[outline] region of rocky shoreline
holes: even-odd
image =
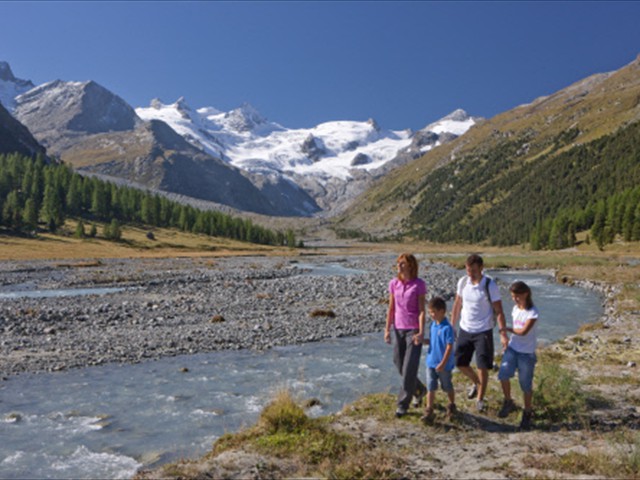
[[[141,259],[59,262],[53,261],[3,262],[0,267],[0,378],[27,372],[50,372],[115,362],[132,363],[164,357],[229,349],[267,349],[276,346],[318,341],[322,339],[356,335],[382,330],[385,320],[388,282],[394,274],[395,254],[370,256],[260,257]],[[446,265],[421,262],[420,276],[425,279],[432,293],[448,298],[453,295],[458,273]],[[6,298],[18,292],[33,294],[40,291],[90,289],[123,289],[100,295],[92,294],[46,298]],[[356,270],[358,275],[343,275],[344,269]],[[327,272],[313,270],[329,268]]]
[[[398,420],[376,413],[354,417],[348,414],[351,406],[330,418],[330,429],[347,434],[355,441],[365,445],[367,458],[379,458],[389,466],[389,458],[399,459],[388,478],[457,478],[480,479],[541,478],[638,478],[637,455],[640,438],[637,433],[640,423],[640,387],[638,383],[636,362],[640,353],[640,311],[624,309],[619,300],[622,285],[556,276],[557,281],[598,292],[602,295],[604,311],[598,322],[586,325],[578,332],[543,349],[574,377],[589,400],[587,417],[578,425],[564,424],[562,419],[553,425],[523,433],[516,428],[518,418],[503,419],[496,417],[502,396],[495,389],[487,394],[490,406],[488,414],[477,414],[463,394],[466,384],[459,385],[458,399],[462,413],[457,422],[438,421],[435,425],[426,426],[417,421]],[[163,478],[274,478],[299,475],[304,470],[296,458],[272,456],[240,443],[235,447],[214,451],[196,460],[179,462],[154,470],[137,472],[136,479]],[[444,444],[449,454],[442,455]]]

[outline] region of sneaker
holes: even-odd
[[[407,414],[407,410],[405,407],[399,406],[398,406],[396,411],[395,414],[396,418],[400,418]]]
[[[455,404],[456,403],[449,403],[446,410],[446,415],[449,420],[451,420],[457,413],[457,408]]]
[[[523,412],[521,421],[520,426],[520,430],[531,430],[532,411],[530,411],[524,410]]]
[[[433,421],[434,417],[434,409],[432,408],[426,408],[425,411],[424,415],[421,417],[421,421],[425,423],[429,423]]]
[[[418,408],[422,406],[423,401],[427,394],[427,390],[425,388],[425,390],[421,392],[414,396],[413,405],[413,407]]]
[[[468,399],[472,399],[476,397],[478,392],[476,383],[475,385],[474,383],[473,386],[469,387],[467,391],[467,397]]]
[[[517,407],[512,399],[505,399],[499,412],[498,413],[498,417],[501,418],[505,418],[511,413],[517,410]]]
[[[476,408],[478,413],[481,413],[485,411],[486,407],[484,400],[478,400],[476,403]]]

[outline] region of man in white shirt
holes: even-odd
[[[483,260],[479,255],[473,254],[468,257],[465,264],[467,275],[461,278],[458,282],[456,295],[452,311],[451,322],[455,329],[459,319],[460,320],[455,349],[455,359],[456,367],[474,383],[468,392],[468,399],[477,396],[477,410],[482,413],[485,409],[484,398],[488,382],[489,370],[493,368],[494,347],[493,336],[493,319],[495,314],[499,328],[501,343],[504,351],[508,343],[505,317],[503,311],[499,289],[496,282],[483,275]],[[477,371],[471,366],[471,358],[475,352]]]

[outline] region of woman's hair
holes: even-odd
[[[532,308],[534,304],[533,303],[531,290],[529,286],[525,283],[521,281],[515,281],[510,287],[510,292],[517,294],[526,294],[525,305],[526,309]]]
[[[418,263],[414,255],[408,253],[404,253],[399,255],[396,261],[398,264],[402,261],[406,262],[409,267],[409,272],[410,278],[405,280],[412,280],[418,277]],[[400,280],[400,273],[398,273],[398,277]]]

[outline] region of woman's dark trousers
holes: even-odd
[[[394,356],[394,363],[402,377],[402,386],[398,395],[397,406],[408,409],[413,396],[426,392],[426,387],[417,377],[421,360],[422,344],[418,345],[414,344],[412,339],[414,335],[418,333],[418,329],[404,330],[393,329],[395,333]]]

